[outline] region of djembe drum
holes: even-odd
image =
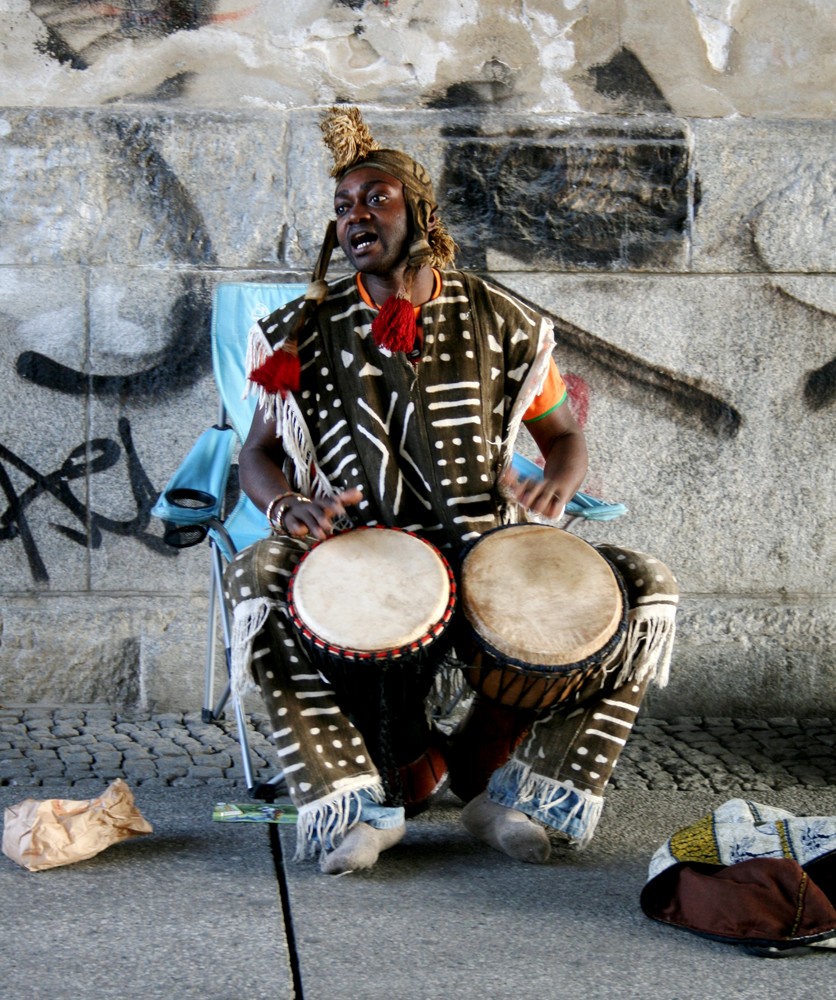
[[[518,524],[495,529],[480,537],[467,553],[460,568],[461,604],[467,625],[466,676],[473,688],[483,697],[510,708],[539,711],[574,704],[592,684],[597,686],[614,663],[624,639],[627,612],[623,583],[607,560],[586,541],[555,527],[541,524]]]
[[[414,812],[442,780],[447,770],[439,749],[431,744],[432,733],[424,703],[441,659],[450,646],[457,591],[452,569],[435,546],[407,530],[381,527],[360,527],[318,542],[300,558],[288,586],[288,605],[293,625],[313,662],[331,684],[341,705],[363,734],[369,752],[381,772],[391,801],[403,800]]]

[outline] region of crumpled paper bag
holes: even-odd
[[[153,829],[136,807],[131,789],[122,779],[115,779],[101,796],[87,800],[53,799],[42,800],[28,799],[5,809],[2,852],[13,861],[32,872],[89,859],[114,844],[136,836],[151,833]]]

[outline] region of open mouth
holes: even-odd
[[[356,252],[361,252],[367,249],[378,241],[378,237],[373,233],[366,231],[352,234],[350,241],[352,249]]]

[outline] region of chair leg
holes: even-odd
[[[270,802],[280,794],[287,793],[281,770],[267,782],[256,781],[249,739],[248,724],[240,695],[231,688],[231,626],[228,609],[223,600],[223,564],[221,551],[213,542],[211,546],[212,554],[212,595],[210,599],[211,610],[219,609],[227,669],[229,679],[220,700],[213,710],[213,721],[219,717],[227,701],[231,697],[232,701],[245,780],[250,797]],[[210,641],[214,644],[214,632]]]
[[[226,697],[214,707],[215,664],[216,660],[215,644],[217,603],[218,599],[217,578],[215,566],[215,546],[210,542],[210,554],[212,561],[210,572],[207,631],[203,702],[201,714],[203,722],[213,722],[219,719]]]

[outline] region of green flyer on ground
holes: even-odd
[[[273,804],[261,803],[229,803],[221,802],[214,806],[212,817],[213,821],[226,822],[251,822],[274,823],[295,825],[298,814],[297,807],[288,803]]]

